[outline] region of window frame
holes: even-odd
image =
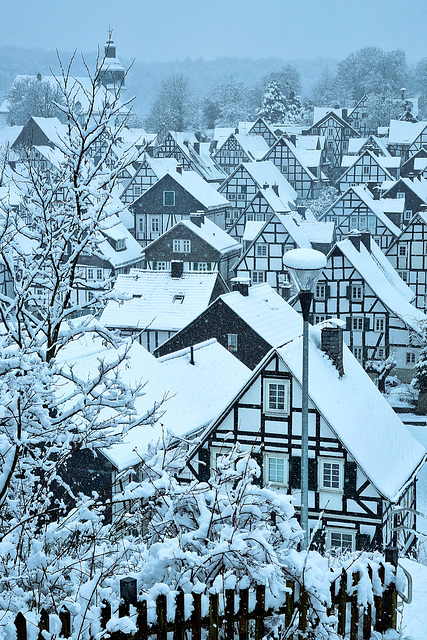
[[[261,270],[253,270],[251,273],[251,280],[252,284],[261,284],[266,282],[266,276],[265,271]],[[259,274],[262,274],[262,279],[260,280],[259,278]],[[256,278],[255,274],[257,274]]]
[[[164,190],[166,191],[163,191],[163,206],[166,207],[174,207],[176,204],[176,198],[175,191],[168,190]],[[172,200],[174,201],[171,203],[166,202],[167,198],[166,195],[167,193],[169,197],[170,194],[173,194]]]
[[[257,257],[268,257],[268,243],[255,243],[256,258]]]
[[[374,332],[379,333],[384,333],[386,325],[385,321],[385,317],[375,317],[374,320]],[[378,328],[380,327],[377,325],[382,325],[382,328]]]
[[[358,285],[352,284],[350,284],[351,290],[350,288],[351,301],[354,302],[363,302],[364,298],[364,285],[362,284]],[[360,289],[361,293],[361,295],[354,295],[355,290],[357,290]]]
[[[289,454],[275,451],[270,451],[264,453],[263,460],[263,480],[264,478],[263,486],[270,485],[274,487],[288,488],[289,484]],[[270,480],[269,476],[270,464],[270,459],[278,459],[284,461],[283,482],[278,480]]]
[[[227,336],[227,348],[230,353],[234,354],[238,352],[238,334],[232,333],[228,333]]]
[[[332,493],[340,494],[344,494],[344,461],[342,458],[328,457],[320,457],[318,467],[318,486],[320,491],[324,491]],[[331,487],[325,486],[324,479],[324,464],[339,464],[339,487]]]
[[[290,404],[291,382],[289,378],[278,378],[270,377],[263,380],[263,410],[266,415],[282,416],[286,417],[290,415]],[[270,385],[283,385],[284,389],[284,408],[275,408],[270,406]]]
[[[340,527],[335,527],[326,527],[326,538],[325,542],[326,550],[341,549],[345,551],[355,552],[356,542],[356,530],[348,528]],[[339,547],[332,547],[331,542],[331,534],[351,535],[352,539],[352,546],[351,550],[343,546]]]

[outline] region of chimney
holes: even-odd
[[[305,220],[306,218],[306,214],[305,216],[306,211],[306,207],[302,205],[298,205],[300,206],[297,206],[297,211],[302,218],[303,219]]]
[[[41,73],[37,73],[37,80],[40,81],[42,80],[42,76]]]
[[[264,189],[268,189],[269,188],[269,184],[266,182],[264,183],[262,188]]]
[[[191,213],[190,216],[190,221],[198,227],[201,228],[202,224],[204,224],[205,219],[205,215],[203,211],[198,211],[195,213]]]
[[[348,116],[348,112],[347,108],[343,108],[342,111],[342,119],[346,120]]]
[[[277,185],[276,183],[272,185],[272,188],[274,192],[278,197],[279,195],[279,185]]]
[[[401,87],[401,99],[403,100],[405,99],[405,95],[406,89],[404,86],[402,89]]]
[[[360,234],[360,238],[362,243],[370,253],[371,251],[371,236],[370,232],[363,232]]]
[[[234,133],[237,134],[239,133],[239,129],[240,128],[236,127]]]
[[[198,141],[193,143],[193,147],[196,153],[199,154],[200,154],[200,142]]]
[[[296,146],[296,136],[295,134],[291,134],[290,136],[289,134],[289,139],[291,143],[295,146]]]
[[[360,247],[361,237],[360,233],[352,233],[348,235],[348,238],[352,243],[357,250],[358,251],[360,251]]]
[[[171,262],[171,277],[177,279],[182,277],[183,273],[183,269],[184,265],[183,261],[173,260]]]
[[[328,326],[324,326],[321,331],[321,348],[328,356],[332,361],[338,372],[340,377],[344,375],[343,360],[343,329],[339,327]]]
[[[179,164],[176,167],[176,172],[180,174],[182,174],[183,170],[183,165]]]
[[[380,192],[381,190],[379,186],[374,186],[371,192],[374,200],[379,200],[380,198]]]
[[[235,277],[237,278],[232,278],[231,283],[232,281],[232,291],[239,291],[242,296],[247,297],[249,294],[250,279],[248,278],[241,278]]]

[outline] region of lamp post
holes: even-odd
[[[309,313],[316,285],[321,272],[326,265],[326,258],[321,252],[311,249],[294,249],[284,253],[283,260],[284,267],[289,271],[299,293],[299,298],[303,319],[303,348],[302,371],[302,423],[301,446],[301,526],[305,531],[302,546],[303,551],[308,549],[309,541],[308,512],[308,393],[309,353],[308,343],[309,335]]]

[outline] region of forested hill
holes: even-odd
[[[175,73],[182,73],[189,77],[191,88],[195,95],[204,96],[223,80],[231,76],[236,80],[251,86],[270,71],[279,69],[286,64],[294,66],[301,74],[302,95],[307,95],[324,70],[335,71],[337,61],[329,58],[284,60],[277,58],[267,58],[254,60],[249,58],[224,58],[205,60],[201,58],[167,62],[145,62],[141,60],[135,60],[127,78],[127,85],[129,89],[129,95],[135,95],[137,99],[136,110],[146,113],[149,109],[157,94],[161,81]],[[3,96],[10,86],[15,76],[19,74],[37,74],[48,75],[52,71],[59,73],[57,53],[53,51],[49,52],[38,49],[27,49],[7,47],[0,47],[0,92]],[[74,58],[73,75],[87,75],[80,53]],[[95,51],[83,54],[90,69],[94,67],[96,56]],[[130,65],[132,61],[120,56],[120,42],[117,42],[117,54],[124,66]],[[64,62],[68,63],[72,53],[61,51],[59,55]]]

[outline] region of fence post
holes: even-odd
[[[384,599],[383,595],[377,596],[374,595],[375,617],[375,624],[374,629],[379,632],[383,632],[384,628]],[[380,564],[378,574],[382,586],[384,585],[385,579],[385,568],[383,564]]]
[[[101,606],[101,610],[100,621],[101,629],[105,630],[108,622],[111,618],[111,605],[108,601],[104,601]]]
[[[147,602],[144,598],[144,600],[138,600],[136,605],[137,611],[137,631],[134,637],[137,640],[147,640],[148,636],[148,630],[147,607]]]
[[[161,594],[157,596],[156,601],[157,625],[157,640],[167,640],[167,599],[165,594]]]
[[[358,640],[359,613],[358,596],[357,586],[360,580],[360,572],[353,572],[352,577],[353,583],[352,581],[353,592],[351,598],[351,615],[350,638],[352,640]]]
[[[68,609],[65,606],[60,609],[59,616],[61,622],[61,626],[60,637],[64,638],[68,638],[71,634],[71,615]]]
[[[256,585],[256,596],[255,619],[255,640],[262,640],[264,637],[264,629],[265,607],[265,585]]]
[[[219,604],[219,598],[218,594],[211,593],[209,597],[209,640],[218,640],[219,626],[219,618],[218,614]]]
[[[40,612],[40,620],[38,625],[39,631],[38,636],[38,640],[44,640],[44,637],[42,633],[44,631],[49,631],[49,615],[47,611],[43,608]]]
[[[372,633],[372,608],[370,603],[367,604],[364,610],[363,617],[363,640],[370,640]],[[371,565],[368,565],[368,573],[369,579],[372,585],[372,580],[373,574]]]
[[[228,640],[233,640],[234,636],[234,590],[228,588],[225,593],[225,638]]]
[[[248,623],[249,595],[249,589],[245,588],[240,591],[239,606],[239,640],[248,640],[249,636],[248,635],[249,628]]]
[[[343,568],[340,581],[340,586],[338,596],[338,625],[337,629],[338,635],[345,636],[346,626],[346,614],[347,592],[347,574]]]
[[[175,627],[173,636],[174,640],[184,640],[184,636],[185,630],[184,626],[185,618],[184,605],[185,607],[184,598],[184,593],[182,589],[179,589],[176,596],[175,603]]]
[[[192,596],[193,600],[192,625],[192,640],[201,640],[201,620],[202,616],[201,601],[201,593],[193,593]]]
[[[15,624],[17,636],[17,640],[27,640],[27,634],[26,619],[24,615],[20,612],[19,611],[15,618]]]
[[[120,579],[120,594],[119,617],[129,616],[130,612],[130,604],[136,607],[137,603],[137,581],[135,578],[128,577]]]

